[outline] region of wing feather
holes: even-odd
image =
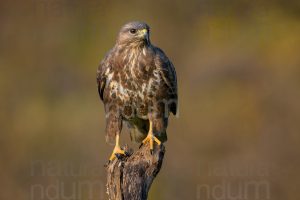
[[[166,86],[167,94],[165,94],[167,99],[172,101],[171,102],[169,106],[170,111],[175,115],[176,115],[178,107],[178,103],[177,84],[177,80],[176,71],[172,63],[161,49],[157,48],[156,47],[157,54],[156,65],[159,70],[161,77],[164,82]]]
[[[104,92],[106,84],[107,76],[107,72],[110,68],[110,60],[112,52],[113,51],[109,51],[106,55],[104,59],[103,59],[98,67],[97,72],[97,78],[98,92],[101,100],[103,101],[104,97]]]

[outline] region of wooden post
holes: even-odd
[[[129,156],[114,160],[106,166],[107,172],[107,193],[110,200],[147,200],[148,192],[153,181],[156,176],[159,172],[162,165],[165,149],[164,145],[155,145],[153,155],[150,155],[149,144],[144,145],[138,150]]]

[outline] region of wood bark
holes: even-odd
[[[134,153],[129,153],[129,155],[120,157],[117,159],[115,159],[106,166],[107,174],[107,193],[110,200],[146,200],[148,195],[149,190],[153,181],[159,172],[161,168],[164,156],[165,151],[165,147],[162,145],[155,145],[154,150],[152,154],[150,153],[149,144],[144,145]]]

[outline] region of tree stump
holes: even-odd
[[[147,200],[148,192],[153,181],[156,176],[159,172],[161,168],[165,151],[165,147],[162,145],[159,146],[155,144],[154,148],[153,155],[151,155],[148,143],[139,149],[135,152],[130,155],[115,159],[110,163],[106,166],[107,172],[107,193],[110,200]]]

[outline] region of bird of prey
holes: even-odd
[[[163,51],[159,48],[151,44],[149,36],[150,30],[149,26],[145,23],[141,22],[129,22],[123,26],[119,32],[115,45],[106,55],[99,65],[97,72],[97,82],[99,95],[104,105],[106,116],[106,138],[107,142],[111,142],[115,141],[115,147],[112,154],[109,159],[111,162],[118,154],[125,154],[124,150],[120,148],[119,141],[119,136],[124,125],[128,126],[132,142],[141,142],[141,145],[149,142],[150,150],[152,154],[154,143],[159,145],[167,140],[166,130],[170,113],[176,115],[177,109],[177,80],[175,68]]]

